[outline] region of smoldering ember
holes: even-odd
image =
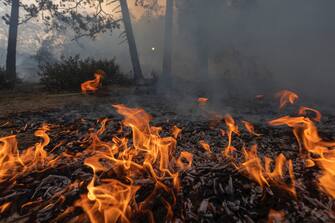
[[[0,222],[10,223],[25,222],[85,222],[90,223],[169,222],[270,222],[335,222],[335,114],[333,97],[335,93],[335,50],[334,1],[280,0],[195,0],[112,0],[108,1],[72,0],[53,1],[45,0],[0,0],[3,21],[0,25],[0,97]]]

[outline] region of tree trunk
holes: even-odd
[[[6,75],[7,75],[6,79],[12,84],[14,84],[16,80],[16,53],[17,43],[18,29],[19,9],[19,0],[12,0],[11,13],[9,24],[8,44],[7,47],[6,68]]]
[[[120,0],[120,3],[125,30],[128,42],[131,59],[132,64],[133,68],[135,82],[136,81],[143,79],[143,75],[141,67],[139,60],[138,53],[134,36],[131,22],[129,10],[127,2],[127,0]]]
[[[163,63],[163,70],[162,68],[163,79],[167,80],[170,79],[172,70],[172,50],[173,22],[173,14],[174,0],[166,0],[166,5],[165,24],[164,50]]]

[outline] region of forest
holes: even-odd
[[[172,222],[237,222],[241,223],[264,222],[272,223],[301,222],[335,222],[335,104],[332,97],[335,93],[335,34],[334,15],[335,2],[331,0],[159,0],[0,0],[0,222],[10,223],[25,222],[85,222],[89,223]]]

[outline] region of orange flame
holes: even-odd
[[[177,127],[178,126],[173,126],[173,129],[172,127],[171,132],[174,138],[177,139],[180,134],[182,131],[183,130]]]
[[[1,205],[0,206],[0,214],[4,213],[7,209],[8,211],[9,206],[10,208],[11,203],[9,202],[7,202]]]
[[[235,150],[231,145],[232,145],[232,134],[234,133],[238,135],[239,135],[239,132],[238,127],[235,123],[235,121],[232,117],[232,116],[228,114],[224,118],[226,124],[228,128],[227,137],[228,135],[228,144],[225,149],[224,152],[224,156],[228,157],[230,153]]]
[[[279,92],[275,96],[280,98],[280,109],[283,109],[286,105],[290,103],[290,104],[294,104],[298,99],[299,98],[297,94],[291,91],[287,90],[283,90]]]
[[[245,125],[244,126],[248,132],[252,135],[257,136],[261,136],[261,134],[256,133],[254,127],[254,125],[249,122],[245,121],[243,121],[241,122]]]
[[[81,206],[89,218],[93,222],[103,218],[105,222],[130,222],[131,216],[135,209],[147,215],[149,219],[153,220],[153,215],[149,207],[152,202],[162,190],[172,196],[172,201],[162,198],[162,203],[166,208],[166,219],[171,219],[173,216],[172,208],[176,201],[175,191],[179,191],[179,173],[174,171],[173,167],[177,166],[182,170],[189,168],[192,164],[192,154],[183,151],[177,161],[172,157],[172,153],[175,149],[176,145],[176,140],[172,137],[160,137],[160,128],[150,126],[151,116],[142,109],[136,108],[129,108],[123,105],[113,105],[118,113],[124,116],[123,124],[132,129],[132,143],[130,147],[127,139],[113,138],[112,143],[99,141],[99,149],[95,151],[95,155],[85,160],[85,164],[89,166],[93,169],[93,177],[87,188],[89,193],[83,197],[77,202],[77,206]],[[137,182],[153,182],[154,188],[150,194],[141,202],[137,203],[135,199],[136,193],[140,187]],[[103,179],[97,180],[97,171],[112,171],[117,174],[119,180],[113,179]],[[173,189],[166,183],[167,179],[172,181]],[[102,163],[102,159],[110,161]],[[146,179],[140,179],[146,176]]]
[[[190,168],[191,168],[192,164],[193,156],[191,153],[184,151],[183,150],[180,154],[180,155],[176,162],[177,166],[182,170],[186,170]]]
[[[81,89],[82,93],[86,94],[90,92],[94,93],[95,92],[98,90],[101,85],[102,80],[104,76],[102,73],[98,73],[98,72],[94,74],[95,78],[94,80],[89,80],[81,84]]]
[[[209,144],[203,140],[200,140],[199,143],[204,150],[210,153],[211,153],[211,149]]]
[[[311,159],[307,159],[307,166],[313,167],[315,162],[322,170],[322,174],[318,177],[319,185],[320,189],[333,198],[335,198],[335,170],[334,172],[335,164],[335,153],[333,149],[335,146],[335,142],[326,142],[319,136],[318,131],[313,121],[306,117],[292,117],[286,116],[281,118],[270,121],[269,123],[274,126],[285,125],[292,127],[294,135],[299,145],[300,152],[310,153],[315,155],[320,157],[319,158]]]
[[[301,107],[299,110],[298,114],[301,115],[306,116],[306,112],[309,111],[314,112],[316,116],[315,116],[314,120],[318,122],[320,122],[322,117],[321,113],[318,110],[306,107]]]
[[[270,184],[287,191],[295,197],[296,196],[295,183],[295,178],[293,172],[293,167],[291,159],[287,161],[284,155],[280,154],[276,159],[274,168],[275,169],[271,170],[271,165],[272,161],[269,157],[265,157],[264,166],[262,161],[259,157],[257,153],[257,145],[253,145],[250,150],[243,149],[243,151],[245,162],[241,164],[238,168],[246,173],[252,179],[258,183],[261,187],[270,186]],[[290,179],[291,185],[286,184],[284,179],[285,175],[284,168],[286,164],[288,170]]]
[[[14,135],[2,138],[0,138],[0,182],[14,178],[19,174],[24,174],[36,170],[42,170],[51,166],[56,162],[57,158],[54,158],[43,149],[50,143],[50,139],[46,132],[50,129],[45,123],[41,128],[35,131],[35,136],[42,138],[42,142],[36,143],[35,146],[30,147],[20,153],[17,147],[17,143],[16,136]]]

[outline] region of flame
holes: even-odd
[[[199,143],[204,150],[210,153],[211,153],[211,149],[209,144],[203,140],[200,140]]]
[[[180,134],[182,131],[183,130],[177,127],[178,126],[173,126],[172,130],[171,128],[171,133],[174,138],[177,139]]]
[[[82,93],[86,94],[90,92],[94,93],[95,92],[98,90],[101,85],[102,80],[104,76],[105,75],[101,72],[97,72],[94,74],[95,78],[94,80],[89,80],[81,84],[81,89]]]
[[[285,212],[283,211],[279,211],[271,209],[270,210],[268,216],[268,223],[276,223],[285,222]]]
[[[306,116],[306,112],[309,111],[314,112],[316,116],[315,116],[314,120],[318,122],[320,122],[322,117],[321,113],[318,110],[306,107],[304,107],[302,106],[299,110],[298,114],[301,115]]]
[[[4,213],[10,206],[12,204],[9,202],[7,202],[1,205],[0,206],[0,214]]]
[[[182,151],[180,154],[180,155],[176,162],[177,166],[182,170],[186,170],[190,168],[191,168],[192,164],[193,157],[192,153],[186,152],[187,151]]]
[[[172,219],[173,215],[172,208],[176,202],[176,197],[175,193],[180,190],[179,173],[172,168],[176,166],[183,170],[190,168],[192,164],[192,154],[185,152],[181,152],[179,159],[175,160],[172,155],[176,145],[176,140],[172,137],[160,137],[161,128],[150,126],[150,120],[153,118],[142,109],[138,108],[129,108],[123,105],[113,105],[117,112],[124,117],[123,125],[132,129],[132,142],[130,146],[127,139],[114,137],[111,143],[100,141],[94,155],[85,160],[85,164],[93,170],[93,178],[87,187],[88,193],[75,204],[82,207],[89,219],[93,222],[130,222],[132,213],[136,211],[145,214],[149,219],[154,220],[153,214],[150,210],[150,206],[154,199],[162,192],[169,194],[171,199],[160,198],[162,203],[166,209],[166,219]],[[136,202],[136,194],[140,187],[137,182],[152,182],[154,187],[150,194],[141,202]],[[106,172],[111,171],[117,175],[117,179],[98,179],[97,172]],[[173,187],[166,183],[169,179]],[[102,163],[102,159],[110,161]],[[99,221],[96,219],[104,219]]]
[[[42,142],[37,143],[33,146],[26,149],[20,153],[18,149],[17,144],[16,136],[14,135],[2,138],[0,138],[0,182],[5,180],[9,180],[17,177],[17,175],[22,175],[30,172],[36,170],[42,170],[51,166],[54,165],[57,159],[47,153],[44,149],[49,143],[50,139],[47,133],[49,126],[45,123],[41,128],[35,131],[35,136],[41,138]]]
[[[273,170],[271,170],[271,164],[273,160],[267,157],[264,158],[264,165],[261,159],[258,155],[257,149],[257,145],[253,145],[249,150],[243,148],[244,159],[245,161],[240,165],[239,165],[238,169],[245,172],[249,177],[258,183],[261,187],[270,186],[270,184],[287,191],[295,197],[296,196],[295,183],[295,178],[293,172],[293,165],[291,160],[286,160],[285,155],[281,154],[277,156]],[[290,185],[285,183],[285,173],[284,169],[286,165],[289,175],[290,180]]]
[[[117,180],[111,179],[102,179],[100,185],[95,185],[97,180],[95,164],[91,164],[87,162],[85,164],[89,166],[93,169],[93,177],[88,186],[87,185],[88,192],[87,196],[82,196],[80,200],[76,204],[77,206],[81,206],[88,216],[91,222],[95,223],[104,222],[130,222],[132,204],[136,203],[135,202],[135,195],[139,187],[125,184]]]
[[[231,152],[235,150],[235,148],[232,148],[232,134],[234,133],[238,135],[239,135],[239,132],[238,127],[235,123],[235,121],[232,116],[228,114],[224,118],[226,125],[228,128],[227,132],[228,140],[228,144],[225,149],[224,152],[224,156],[228,157]]]
[[[254,129],[254,125],[249,122],[245,121],[243,121],[241,122],[245,125],[244,126],[248,132],[252,135],[257,136],[261,136],[261,134],[256,133]]]
[[[320,167],[322,171],[318,178],[318,182],[320,189],[331,197],[335,199],[335,154],[334,150],[335,146],[335,141],[328,142],[323,140],[319,135],[318,131],[315,125],[311,119],[302,116],[296,117],[285,116],[271,121],[270,120],[269,124],[275,126],[286,125],[292,128],[295,137],[298,143],[300,152],[308,155],[311,154],[319,158],[310,159],[312,158],[308,158],[306,162],[308,167],[312,167],[316,164]],[[306,108],[303,108],[301,114],[305,114]],[[316,111],[317,117],[317,121],[321,115]],[[317,111],[315,110],[308,109],[306,110]]]
[[[294,104],[298,99],[299,98],[297,94],[291,91],[287,90],[283,90],[279,92],[276,95],[276,97],[280,98],[280,109],[282,109],[288,104]]]

